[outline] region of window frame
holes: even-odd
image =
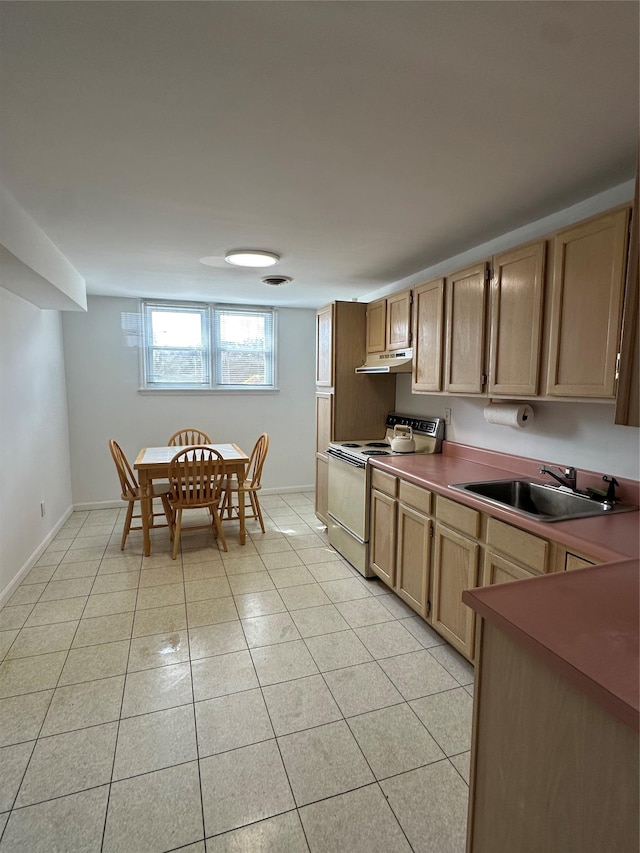
[[[277,380],[277,310],[271,306],[259,306],[219,303],[194,302],[154,299],[141,299],[140,304],[141,334],[140,357],[140,391],[148,393],[206,393],[266,393],[278,391]],[[151,313],[156,308],[189,312],[199,312],[203,320],[203,338],[202,347],[208,380],[196,383],[165,383],[153,381],[152,356],[154,347],[151,341]],[[265,373],[272,381],[268,384],[253,385],[243,384],[229,384],[220,382],[221,348],[218,338],[219,316],[226,313],[267,315],[270,319],[271,333],[271,349],[267,351],[267,363]]]

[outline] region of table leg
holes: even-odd
[[[152,489],[152,482],[145,471],[139,471],[139,483],[141,498],[141,510],[143,537],[143,552],[144,556],[150,556],[151,552],[151,543],[149,531],[149,522],[153,512],[151,495]]]
[[[245,514],[245,496],[243,488],[244,478],[244,466],[239,466],[237,474],[238,484],[238,501],[239,505],[238,509],[239,515],[239,541],[240,545],[244,545],[246,541]]]

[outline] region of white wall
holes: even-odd
[[[406,414],[444,416],[444,408],[450,408],[452,413],[451,425],[445,428],[446,438],[459,443],[540,460],[547,463],[573,467],[636,480],[640,480],[640,433],[637,428],[614,425],[614,404],[547,402],[528,401],[534,410],[534,419],[532,424],[521,429],[487,423],[483,416],[483,410],[488,401],[466,397],[411,394],[411,375],[397,375],[396,404],[397,411]]]
[[[71,509],[70,465],[61,319],[59,311],[42,310],[0,287],[0,471],[0,607],[17,577],[30,565]],[[41,517],[40,502],[45,500],[45,516]]]
[[[108,439],[116,438],[132,464],[140,447],[164,445],[175,430],[190,426],[204,429],[215,442],[234,442],[249,453],[260,432],[269,432],[271,443],[263,475],[263,490],[296,490],[314,487],[315,414],[314,407],[315,311],[306,309],[278,309],[278,392],[220,393],[139,392],[139,348],[136,334],[137,300],[123,298],[89,297],[87,314],[65,313],[63,323],[69,414],[73,503],[76,509],[120,499],[115,469],[108,448]]]

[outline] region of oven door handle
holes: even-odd
[[[366,467],[366,462],[359,460],[354,459],[342,454],[329,448],[326,452],[330,456],[341,461],[353,466],[353,467],[365,469]]]

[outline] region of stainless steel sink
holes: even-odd
[[[593,499],[587,495],[575,493],[558,486],[525,479],[509,479],[503,480],[452,484],[449,488],[472,494],[494,505],[509,509],[518,514],[544,522],[552,522],[592,516],[609,515],[636,510],[637,506],[617,502],[613,505]]]

